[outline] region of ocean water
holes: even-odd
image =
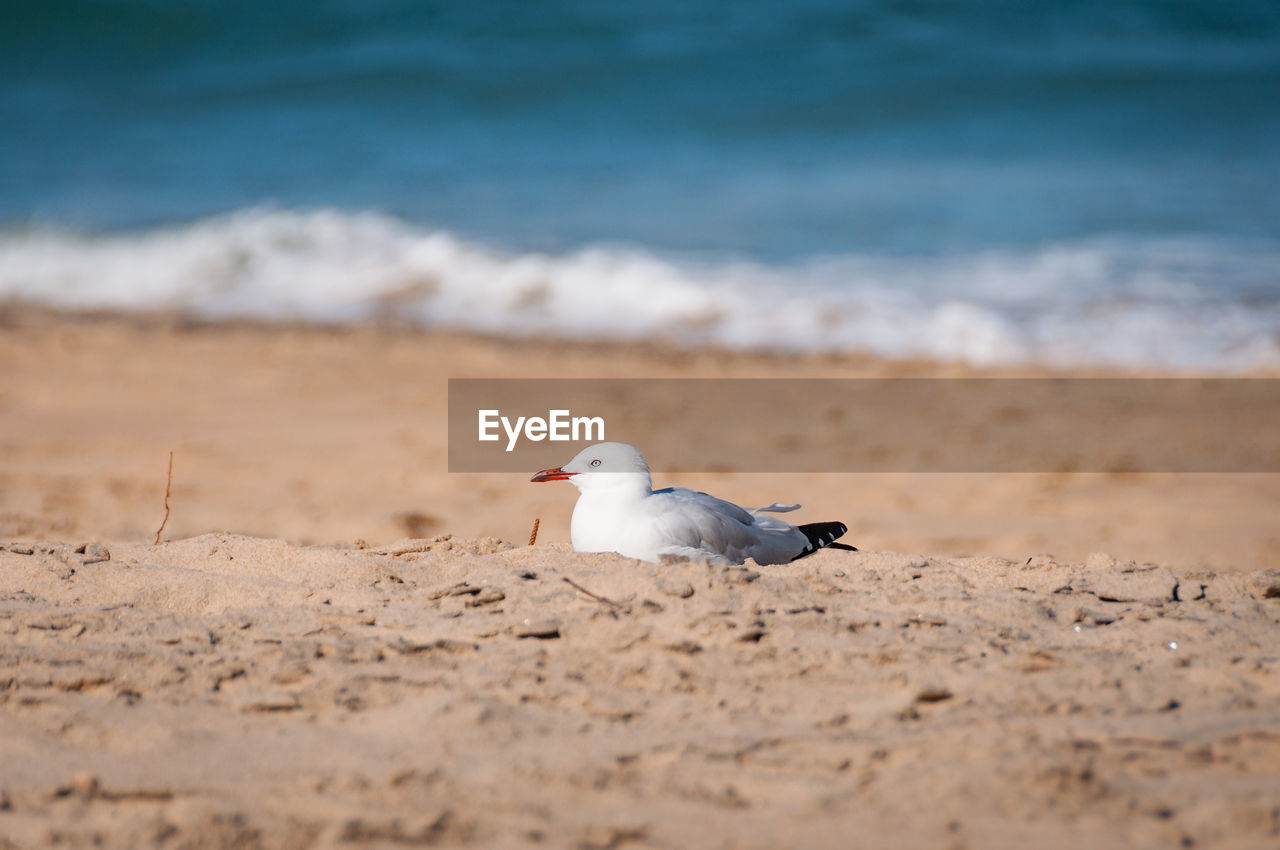
[[[1270,2],[763,2],[394,2],[390,0],[54,0],[48,3],[0,3],[0,297],[60,305],[345,321],[381,316],[509,334],[651,337],[764,349],[833,349],[994,362],[1102,363],[1231,371],[1280,364],[1280,3]]]

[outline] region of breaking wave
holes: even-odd
[[[37,227],[0,234],[0,298],[71,309],[175,310],[206,318],[245,317],[339,323],[381,318],[513,336],[542,335],[589,339],[647,338],[748,349],[863,352],[893,357],[919,356],[987,365],[1029,363],[1204,369],[1227,372],[1280,365],[1280,251],[1210,240],[1092,241],[923,258],[850,254],[779,265],[737,259],[659,255],[641,248],[599,245],[556,254],[511,252],[372,212],[248,209],[180,226],[128,233],[90,234]]]

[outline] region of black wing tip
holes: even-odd
[[[811,554],[823,548],[834,548],[846,550],[857,551],[854,547],[834,542],[848,531],[847,526],[840,522],[821,522],[802,525],[796,527],[807,537],[808,544],[804,550],[795,556],[792,560],[797,560]]]

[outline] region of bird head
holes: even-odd
[[[530,479],[534,482],[568,480],[583,492],[642,488],[647,493],[652,489],[649,467],[640,451],[632,445],[615,442],[604,442],[586,448],[563,466],[541,470]]]

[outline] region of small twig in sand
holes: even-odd
[[[562,580],[570,585],[583,594],[592,599],[615,608],[623,608],[621,604],[607,598],[599,595],[585,588],[571,579],[567,577],[562,576]]]
[[[535,518],[529,540],[529,546],[533,546],[535,544],[540,522],[540,518]]]
[[[430,551],[442,542],[437,539],[432,539],[424,542],[405,545],[403,546],[392,546],[366,550],[372,554],[383,555],[397,557],[407,554],[422,553]]]
[[[169,462],[164,501],[165,514],[162,522],[156,533],[154,544],[159,545],[162,533],[167,523],[170,513],[170,507],[169,503],[171,487],[174,452],[171,450],[169,454]]]

